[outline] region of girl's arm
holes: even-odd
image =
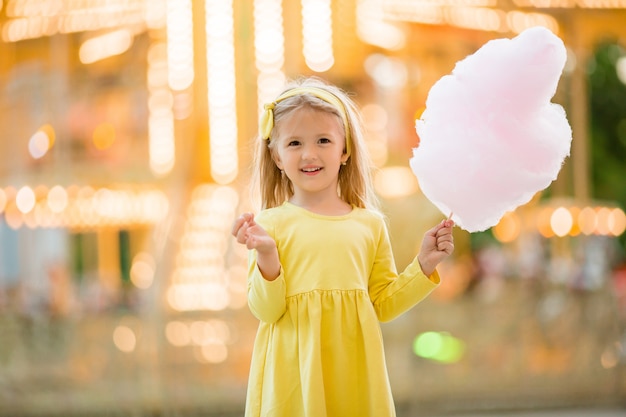
[[[396,271],[394,259],[386,226],[382,228],[368,287],[371,300],[380,321],[389,321],[404,313],[425,298],[438,286],[440,279],[436,269],[438,263],[451,253],[453,246],[451,231],[452,223],[442,223],[429,230],[425,235],[420,252],[413,261],[399,275]]]
[[[286,310],[286,288],[275,240],[267,233],[265,229],[255,222],[252,213],[245,213],[235,221],[232,231],[238,242],[245,245],[250,250],[248,280],[248,303],[251,313],[260,320],[267,323],[273,323],[279,320]]]

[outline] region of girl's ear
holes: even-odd
[[[274,162],[278,168],[279,170],[283,170],[283,165],[279,155],[275,152],[272,152],[271,154]]]

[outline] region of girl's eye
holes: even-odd
[[[294,141],[290,141],[287,145],[289,147],[293,146],[297,146],[301,143],[299,141],[293,140]]]
[[[330,139],[326,138],[320,138],[319,141],[321,143],[329,143],[331,142]]]

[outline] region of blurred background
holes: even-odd
[[[418,141],[413,125],[433,84],[490,39],[514,36],[530,26],[546,26],[564,40],[569,57],[554,100],[565,107],[574,135],[571,154],[554,184],[486,232],[470,234],[456,228],[456,254],[442,266],[443,284],[430,298],[397,320],[383,325],[390,376],[399,416],[591,407],[625,407],[626,391],[626,0],[0,0],[0,416],[242,416],[251,351],[257,323],[246,306],[246,252],[229,237],[232,220],[242,211],[255,209],[249,194],[250,163],[260,106],[280,92],[285,79],[316,74],[352,93],[364,113],[368,145],[376,161],[376,187],[388,218],[398,268],[404,268],[416,253],[423,233],[443,217],[423,195],[407,164]]]

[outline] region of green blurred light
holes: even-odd
[[[442,346],[442,338],[440,334],[436,332],[426,332],[417,336],[414,341],[413,348],[415,354],[422,357],[427,358],[431,358],[435,357],[440,350]]]
[[[417,356],[443,363],[455,363],[461,360],[465,351],[465,343],[446,332],[439,332],[429,331],[416,336],[413,343],[413,351]]]

